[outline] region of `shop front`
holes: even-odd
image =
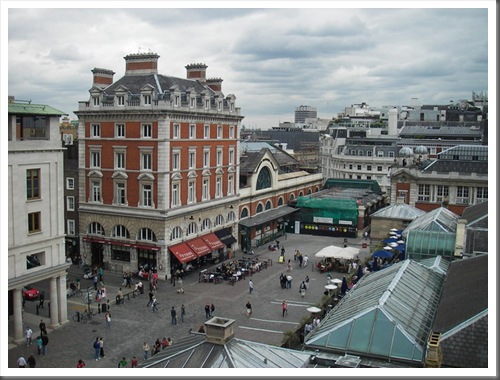
[[[205,235],[192,239],[182,243],[171,246],[169,249],[173,255],[171,262],[171,267],[172,273],[179,269],[186,271],[189,271],[193,269],[198,269],[208,264],[214,264],[219,262],[223,253],[225,245],[220,241],[214,233],[210,233]]]
[[[233,256],[233,246],[237,241],[235,237],[234,237],[232,233],[231,228],[223,228],[221,229],[214,232],[214,233],[219,240],[224,244],[225,248],[223,251],[224,258],[222,259],[231,259]]]

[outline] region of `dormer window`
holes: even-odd
[[[151,105],[151,95],[147,94],[149,95],[143,95],[143,101],[144,105]]]
[[[190,100],[190,107],[193,108],[195,107],[196,102],[196,98],[192,97]]]
[[[210,101],[211,100],[207,99],[205,101],[205,108],[206,110],[210,109]]]
[[[93,101],[93,105],[95,106],[99,106],[100,105],[100,101],[99,96],[94,96],[92,97]]]
[[[175,107],[179,106],[180,97],[177,95],[174,97],[174,106],[177,106]]]
[[[118,96],[117,97],[117,102],[118,106],[124,106],[125,104],[125,97],[122,95]]]

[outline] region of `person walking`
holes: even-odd
[[[96,338],[93,344],[94,352],[94,356],[96,361],[98,361],[100,358],[100,346],[99,337],[96,337]]]
[[[292,268],[291,259],[288,259],[287,266],[287,272],[291,272]]]
[[[152,309],[153,312],[158,311],[158,309],[157,305],[158,305],[156,297],[153,296],[153,300],[151,305]]]
[[[306,292],[306,286],[304,281],[303,280],[299,287],[299,291],[302,297],[304,297]]]
[[[105,357],[104,350],[104,345],[103,338],[101,337],[99,337],[99,352],[100,350],[99,354],[100,358],[104,358]]]
[[[136,357],[137,356],[133,356],[133,358],[131,360],[131,368],[136,368],[138,365],[138,361]]]
[[[288,275],[287,277],[286,275],[286,288],[289,289],[291,288],[292,284],[292,278],[293,280],[292,276]]]
[[[108,328],[111,328],[111,315],[109,311],[105,314],[105,318],[107,325]]]
[[[211,318],[210,317],[210,305],[206,304],[205,307],[206,320],[207,319]]]
[[[144,360],[147,360],[150,349],[150,347],[147,342],[144,342],[143,345],[143,350]]]
[[[44,321],[43,322],[43,318],[40,322],[39,326],[41,333],[42,337],[44,335],[47,335],[46,325]]]
[[[103,283],[104,285],[103,276],[103,272],[104,272],[102,267],[100,267],[98,271],[99,278],[99,282]]]
[[[41,291],[40,295],[39,296],[39,308],[44,308],[44,304],[45,296],[44,291]]]
[[[30,354],[30,355],[27,360],[27,365],[28,363],[29,368],[35,368],[36,364],[36,360],[33,354]]]
[[[176,281],[177,287],[177,293],[180,294],[184,293],[183,284],[183,282],[182,277],[178,277]]]
[[[186,317],[186,312],[184,304],[182,304],[181,307],[181,314],[180,312],[181,319],[182,324],[184,321],[185,315]]]
[[[213,317],[214,316],[215,308],[214,304],[212,303],[210,307],[210,317]]]
[[[147,307],[149,307],[153,302],[154,293],[150,290],[148,294],[149,296],[149,300],[147,304]]]
[[[303,261],[303,267],[307,267],[308,259],[307,253],[305,256],[304,254]]]
[[[25,335],[26,347],[29,347],[32,343],[32,337],[33,333],[32,329],[28,326],[25,331]]]
[[[248,319],[252,314],[252,306],[249,300],[248,300],[245,306],[246,308],[246,315]]]
[[[94,288],[97,292],[98,276],[96,273],[93,277],[93,282]]]
[[[46,355],[48,350],[48,344],[49,340],[47,335],[43,335],[41,336],[42,340],[42,349],[43,355]]]
[[[286,300],[283,300],[282,303],[282,315],[283,317],[288,314],[288,306]]]
[[[303,282],[304,282],[306,286],[306,291],[309,286],[309,282],[310,280],[307,274],[306,277],[305,277]]]
[[[21,356],[17,359],[17,363],[19,367],[20,368],[25,368],[27,363],[24,357],[22,356]]]
[[[254,285],[252,279],[250,279],[249,282],[249,294],[251,294],[254,288]]]
[[[177,313],[174,306],[172,306],[171,312],[171,316],[172,320],[171,321],[172,325],[176,325],[177,323]]]
[[[41,336],[38,336],[36,339],[37,349],[38,355],[41,355],[42,351],[43,343]]]

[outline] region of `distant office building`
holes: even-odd
[[[314,107],[301,105],[295,109],[295,123],[305,123],[307,118],[317,118],[317,109]]]

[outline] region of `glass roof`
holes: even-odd
[[[435,313],[437,309],[445,274],[435,269],[440,266],[428,261],[434,269],[412,260],[405,260],[380,271],[364,276],[360,280],[313,331],[307,337],[305,343],[309,348],[319,347],[347,353],[414,362],[421,362],[424,358],[425,347]]]
[[[411,230],[420,230],[442,232],[456,232],[457,219],[460,217],[446,208],[440,207],[423,215],[418,217],[411,222],[405,229],[402,233],[403,237],[407,238],[408,232]]]

